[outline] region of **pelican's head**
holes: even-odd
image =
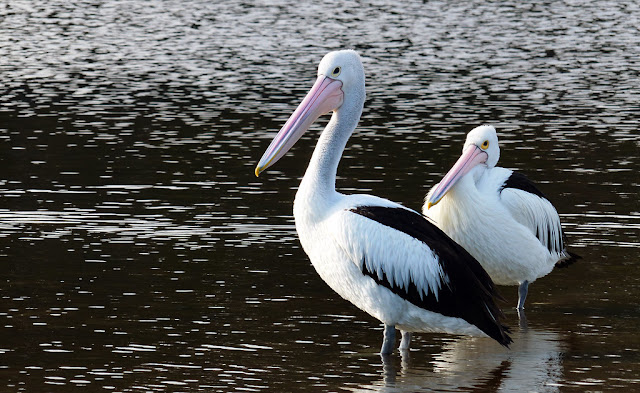
[[[483,166],[488,169],[495,167],[498,161],[500,153],[496,131],[494,127],[489,125],[483,125],[472,130],[467,135],[462,154],[442,180],[430,194],[426,204],[428,208],[438,203],[444,196],[457,182],[474,168],[478,166]]]
[[[483,125],[473,129],[468,134],[463,149],[463,155],[465,150],[471,146],[475,146],[487,155],[486,161],[482,163],[490,169],[496,166],[500,155],[500,151],[498,142],[497,133],[494,127],[490,125]]]
[[[345,94],[349,94],[355,88],[364,85],[364,69],[360,57],[357,52],[350,50],[341,50],[328,53],[324,56],[319,65],[317,75],[319,79],[323,76],[342,82],[342,89]]]
[[[364,87],[364,70],[359,56],[354,50],[343,50],[327,53],[319,64],[317,80],[309,92],[273,140],[259,162],[255,170],[257,176],[280,159],[297,141],[318,117],[333,111],[337,111],[343,104],[346,95],[349,102],[350,95],[361,90],[355,87]]]

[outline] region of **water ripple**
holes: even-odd
[[[632,2],[454,2],[442,0],[411,3],[337,1],[303,4],[289,0],[247,2],[194,0],[184,3],[155,0],[58,1],[14,0],[0,7],[0,195],[0,255],[5,263],[0,291],[0,371],[5,391],[36,391],[94,387],[107,390],[256,391],[446,391],[495,387],[541,390],[630,390],[638,385],[637,349],[632,344],[637,334],[640,281],[630,272],[637,268],[639,169],[639,6]],[[346,47],[360,51],[367,74],[367,99],[362,119],[344,154],[336,184],[341,191],[377,194],[419,210],[424,194],[457,159],[466,131],[482,123],[494,123],[501,134],[501,165],[521,171],[538,183],[559,209],[569,243],[584,259],[535,282],[531,295],[529,332],[517,331],[516,347],[507,353],[470,340],[438,335],[417,336],[410,365],[397,358],[389,365],[376,356],[381,326],[337,297],[320,281],[298,242],[292,216],[292,202],[321,126],[317,125],[266,175],[256,180],[252,169],[267,145],[314,81],[317,63],[326,51]],[[510,326],[518,319],[505,307]]]

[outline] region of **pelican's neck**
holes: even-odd
[[[347,142],[357,125],[362,112],[365,97],[363,84],[360,92],[356,92],[350,96],[345,96],[343,105],[333,113],[331,119],[321,134],[312,156],[310,163],[302,180],[298,194],[303,194],[312,199],[332,197],[336,192],[335,187],[337,168]]]
[[[478,192],[474,178],[472,173],[468,173],[463,176],[451,190],[449,191],[456,200],[467,200],[474,201]]]
[[[477,184],[485,173],[487,169],[484,165],[478,165],[462,177],[448,192],[452,201],[456,201],[450,206],[456,210],[465,210],[465,208],[475,206],[482,203],[481,201],[482,197]]]

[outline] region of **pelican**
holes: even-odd
[[[402,332],[400,350],[409,350],[412,332],[443,332],[457,334],[488,336],[507,347],[511,340],[500,321],[502,313],[494,301],[499,295],[490,278],[474,258],[422,215],[390,201],[370,195],[344,195],[335,190],[337,167],[346,144],[360,119],[365,99],[365,82],[364,71],[359,55],[351,50],[328,53],[319,64],[316,82],[264,153],[255,170],[256,177],[281,158],[320,115],[333,112],[331,119],[321,134],[295,197],[293,210],[296,228],[302,246],[320,277],[339,295],[384,324],[383,342],[380,354],[385,355],[392,353],[395,343],[396,328]]]
[[[462,155],[441,181],[430,190],[425,199],[423,214],[434,220],[439,227],[479,261],[497,285],[519,285],[518,311],[523,310],[530,283],[547,274],[556,266],[566,266],[580,257],[566,250],[559,216],[555,208],[533,182],[520,173],[501,167],[496,167],[500,154],[496,129],[488,124],[475,128],[467,134]]]

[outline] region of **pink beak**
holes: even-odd
[[[340,107],[343,103],[344,95],[342,89],[342,82],[320,74],[315,83],[309,92],[273,140],[265,152],[258,164],[255,170],[256,176],[277,162],[299,139],[303,134],[319,116],[330,112]]]
[[[487,153],[475,145],[469,145],[463,152],[463,153],[439,184],[438,184],[429,198],[427,208],[429,208],[438,203],[451,188],[465,175],[473,168],[479,164],[486,163],[488,157]]]

